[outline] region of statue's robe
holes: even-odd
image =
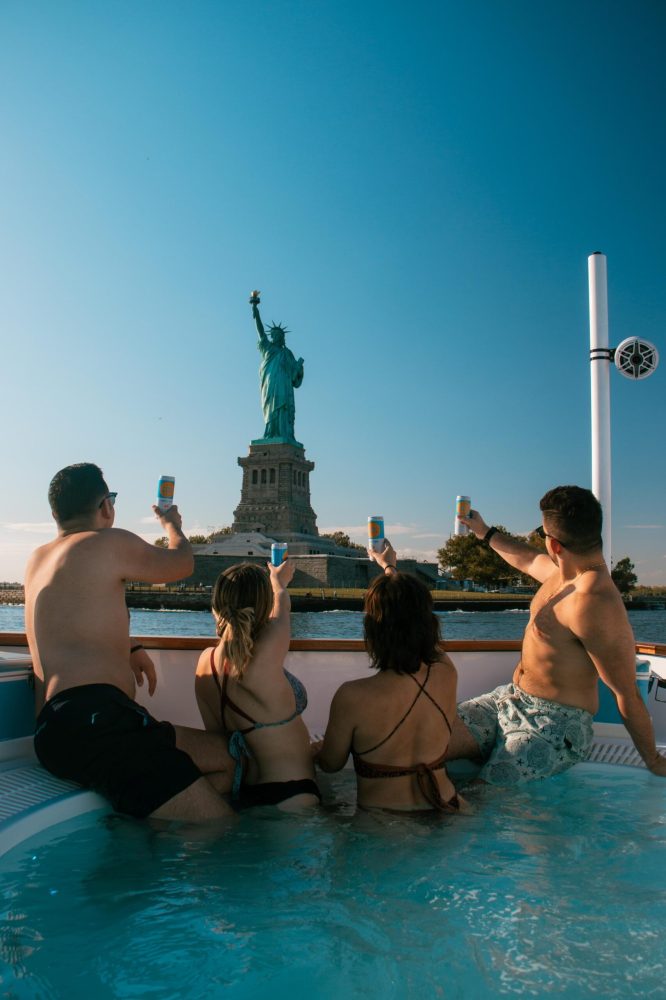
[[[292,352],[284,345],[276,345],[266,337],[260,340],[258,346],[262,356],[260,367],[261,401],[265,425],[264,438],[281,438],[294,442],[294,428],[295,410],[294,389],[301,385],[303,378],[303,364],[297,362]]]

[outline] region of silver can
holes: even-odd
[[[469,496],[459,495],[456,498],[456,513],[454,527],[454,534],[462,536],[468,534],[470,530],[468,526],[459,521],[460,516],[468,517],[471,511],[471,499]]]

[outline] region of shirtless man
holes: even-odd
[[[165,513],[153,508],[169,541],[167,550],[151,545],[129,531],[113,529],[115,493],[109,491],[100,468],[88,462],[64,468],[54,476],[49,489],[49,502],[58,530],[57,538],[33,552],[25,572],[26,626],[36,682],[36,754],[43,765],[58,777],[71,779],[106,796],[117,811],[141,818],[199,821],[220,819],[233,814],[218,793],[230,789],[233,762],[222,739],[214,734],[156,721],[135,700],[135,671],[140,677],[141,664],[131,664],[124,581],[171,582],[191,574],[193,567],[192,547],[181,531],[181,518],[175,505]],[[148,673],[149,691],[155,684]]]
[[[467,758],[484,761],[478,778],[493,785],[510,785],[555,774],[586,758],[592,741],[592,718],[598,707],[598,677],[612,690],[625,726],[648,769],[657,775],[666,776],[666,759],[657,752],[651,720],[635,683],[635,642],[622,600],[604,561],[601,546],[602,509],[592,492],[575,486],[559,486],[547,492],[541,500],[542,526],[536,530],[545,539],[547,555],[488,526],[476,510],[459,519],[481,540],[492,547],[508,564],[542,583],[531,604],[530,619],[524,634],[521,659],[513,675],[513,683],[460,704],[446,759]]]

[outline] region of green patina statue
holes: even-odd
[[[301,385],[303,378],[303,358],[296,359],[285,343],[285,334],[289,331],[280,324],[273,324],[269,327],[267,336],[258,309],[260,300],[258,291],[253,291],[250,300],[259,338],[258,347],[261,354],[260,371],[261,401],[265,426],[263,440],[277,441],[298,444],[295,440],[294,433],[295,408],[294,389]]]

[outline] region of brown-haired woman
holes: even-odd
[[[463,803],[447,774],[443,763],[456,713],[457,674],[454,665],[440,647],[439,621],[433,612],[431,593],[416,577],[396,571],[396,554],[388,541],[382,553],[368,552],[384,571],[369,587],[365,602],[364,630],[367,647],[376,675],[344,683],[335,694],[323,743],[314,760],[323,771],[332,772],[343,768],[351,752],[357,776],[357,801],[360,806],[410,811],[433,809],[448,813],[458,812]]]
[[[308,732],[300,716],[307,704],[307,695],[301,682],[282,668],[290,643],[290,599],[286,588],[294,573],[293,563],[288,559],[278,567],[268,566],[268,575],[262,567],[247,563],[232,566],[220,575],[213,590],[212,611],[220,641],[216,647],[204,651],[198,661],[195,683],[197,701],[206,729],[227,734],[230,752],[236,763],[231,799],[241,806],[272,804],[284,809],[295,809],[318,804],[321,797],[315,781]]]

